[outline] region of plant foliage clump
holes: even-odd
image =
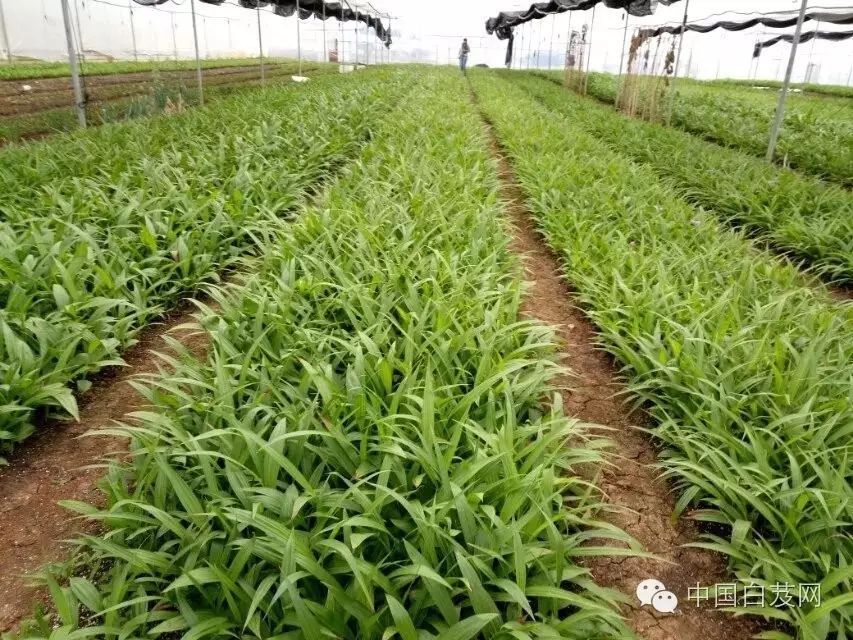
[[[558,395],[542,406],[555,370],[551,330],[520,318],[519,266],[511,255],[497,194],[497,179],[475,111],[458,100],[467,91],[462,79],[446,74],[426,77],[404,105],[388,114],[385,126],[349,171],[290,225],[268,216],[269,241],[258,275],[217,291],[221,310],[201,320],[211,333],[212,349],[206,361],[182,360],[173,374],[154,379],[147,392],[155,408],[135,415],[140,424],[121,430],[132,437],[132,461],[112,468],[106,507],[76,506],[106,527],[106,535],[84,539],[80,566],[87,571],[64,586],[48,578],[63,625],[49,637],[131,637],[347,639],[596,638],[631,637],[614,610],[614,595],[594,584],[575,557],[604,551],[584,545],[591,538],[627,539],[614,528],[594,523],[598,494],[575,473],[576,466],[598,460],[597,441],[585,442],[582,426],[562,415]],[[47,637],[49,630],[36,627],[26,637]]]
[[[358,85],[327,77],[297,91],[268,90],[225,101],[212,108],[123,127],[110,127],[42,145],[4,151],[0,180],[0,301],[0,455],[31,434],[40,414],[50,411],[75,416],[77,409],[71,383],[85,390],[86,376],[110,364],[121,364],[120,353],[133,342],[139,329],[190,292],[232,268],[241,257],[254,253],[266,234],[264,219],[269,215],[287,216],[312,187],[336,170],[370,136],[371,112],[391,103],[380,76],[367,76]]]
[[[634,397],[647,403],[658,425],[652,431],[664,446],[662,467],[680,491],[679,512],[698,505],[693,517],[716,526],[725,525],[730,534],[708,533],[702,546],[725,553],[739,579],[770,589],[775,584],[820,583],[822,604],[788,609],[765,608],[757,613],[791,622],[803,640],[849,637],[853,627],[853,464],[853,306],[833,304],[822,290],[806,287],[798,271],[753,250],[745,236],[721,228],[713,217],[690,207],[648,168],[628,161],[589,133],[583,115],[564,117],[542,106],[516,85],[491,75],[471,74],[476,93],[512,159],[539,226],[553,248],[562,256],[566,271],[601,334],[603,346],[622,363]]]

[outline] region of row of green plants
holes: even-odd
[[[811,94],[820,94],[834,97],[847,98],[853,98],[853,87],[849,86],[809,83],[792,83],[790,88],[799,90]],[[720,79],[702,82],[703,85],[710,86],[749,88],[757,87],[778,89],[782,87],[783,82],[778,80],[758,79],[753,80],[741,79]]]
[[[777,91],[764,92],[742,87],[719,87],[681,79],[674,94],[668,94],[663,79],[638,77],[632,86],[636,85],[636,94],[630,98],[636,102],[637,113],[648,119],[662,121],[705,139],[763,158],[767,149],[771,124],[775,112]],[[848,100],[792,95],[788,101],[776,155],[779,162],[798,171],[849,187],[853,184],[853,103]],[[619,95],[619,79],[612,74],[590,73],[587,82],[587,94],[609,104],[615,104]],[[560,75],[548,74],[551,79],[562,79]]]
[[[262,261],[239,281],[213,290],[219,311],[206,310],[200,319],[213,341],[204,361],[178,356],[175,372],[154,377],[144,386],[153,409],[133,415],[136,424],[118,430],[131,438],[131,459],[113,463],[106,483],[106,506],[72,505],[104,528],[103,535],[84,538],[71,579],[49,574],[46,579],[59,620],[33,620],[21,638],[182,638],[430,640],[566,638],[582,640],[631,637],[615,611],[615,594],[595,586],[576,558],[605,551],[586,544],[591,539],[626,537],[610,527],[593,523],[600,496],[575,470],[598,459],[599,441],[588,440],[582,425],[565,417],[548,384],[555,371],[553,330],[520,317],[520,268],[509,248],[494,165],[461,76],[445,72],[419,72],[419,84],[401,105],[385,114],[385,125],[355,164],[289,224],[262,209],[269,236]],[[271,203],[289,196],[274,183],[265,187]],[[271,162],[277,174],[286,155]]]
[[[182,111],[185,107],[198,105],[198,91],[195,85],[195,77],[190,73],[180,76],[156,73],[151,76],[148,93],[126,96],[128,84],[109,88],[108,94],[98,91],[86,108],[87,126],[98,126],[111,122],[122,122],[136,118],[164,113],[174,113]],[[32,113],[23,113],[0,118],[0,145],[76,130],[80,126],[77,120],[77,114],[72,105],[49,109]],[[205,79],[204,96],[206,103],[241,90],[258,87],[261,70],[256,66],[250,66],[240,70],[239,74],[218,75]],[[287,62],[265,65],[267,84],[290,82],[290,74],[297,71],[296,63]],[[320,63],[306,63],[303,68],[303,75],[313,76],[335,72],[334,67]]]
[[[87,75],[109,75],[155,71],[186,70],[195,70],[196,60],[185,60],[163,59],[164,60],[122,61],[83,61],[82,70]],[[63,77],[70,77],[70,65],[66,62],[52,62],[28,61],[9,64],[0,64],[0,80],[18,80]],[[261,63],[259,58],[222,58],[204,59],[200,61],[202,69],[248,66]],[[281,58],[265,58],[266,63],[292,62],[294,61]]]
[[[90,104],[87,108],[87,123],[89,127],[165,113],[173,114],[189,107],[198,105],[198,92],[194,84],[195,80],[189,74],[182,78],[163,76],[152,77],[148,93],[129,97],[110,98]],[[76,111],[70,106],[0,118],[0,144],[8,144],[59,133],[73,131],[79,128]],[[204,94],[206,103],[243,90],[256,88],[259,83],[259,69],[255,68],[247,75],[215,77],[215,81],[206,80]],[[298,67],[294,64],[267,65],[266,76],[267,84],[286,83],[291,81],[290,76]],[[313,77],[334,71],[330,66],[314,63],[304,65],[303,74]]]
[[[778,584],[820,583],[822,598],[820,606],[746,610],[785,622],[801,640],[847,639],[853,631],[853,466],[853,307],[833,304],[823,291],[804,286],[798,270],[754,251],[744,233],[722,229],[714,216],[689,206],[648,167],[630,162],[588,131],[582,118],[566,117],[544,107],[521,88],[494,75],[470,74],[480,101],[510,155],[539,228],[563,262],[565,270],[589,316],[598,325],[602,346],[620,362],[632,396],[646,405],[656,424],[650,431],[661,445],[660,468],[678,491],[677,514],[688,514],[706,527],[701,545],[725,554],[737,579],[769,589]],[[766,640],[790,637],[784,630],[763,633]]]
[[[627,117],[562,89],[551,82],[521,74],[511,74],[512,79],[553,110],[575,121],[621,154],[647,165],[669,182],[691,203],[714,211],[725,221],[747,228],[751,233],[832,280],[853,282],[853,195],[849,190],[770,165],[735,150],[723,148],[672,128]]]
[[[183,116],[147,120],[123,129],[116,127],[0,155],[6,180],[0,202],[0,301],[0,455],[30,435],[46,415],[77,415],[74,391],[87,389],[86,376],[110,364],[120,364],[120,356],[142,326],[175,303],[183,295],[229,270],[240,256],[256,251],[267,232],[262,213],[288,217],[302,197],[352,155],[372,132],[373,113],[387,107],[392,101],[384,87],[386,73],[361,76],[357,84],[344,77],[330,77],[294,88],[253,92]],[[266,197],[272,184],[276,186],[277,199]],[[28,162],[16,166],[13,162],[24,154]]]
[[[806,96],[791,95],[788,101],[776,155],[779,162],[802,172],[850,187],[853,186],[853,102]],[[746,88],[711,87],[689,82],[679,86],[672,100],[672,125],[713,141],[762,157],[766,153],[770,128],[778,101],[778,90],[763,92]]]
[[[30,145],[13,145],[2,150],[3,161],[0,165],[0,204],[11,202],[26,203],[39,194],[47,182],[64,187],[73,179],[94,177],[102,179],[120,175],[132,164],[140,162],[140,155],[132,151],[178,146],[186,129],[205,125],[209,121],[208,110],[191,110],[177,118],[158,119],[154,127],[148,122],[126,127],[121,113],[114,113],[105,105],[103,114],[106,126],[74,131],[69,135]],[[261,101],[235,99],[215,108],[216,115],[222,117],[230,110],[236,109],[246,110],[252,105],[259,109],[264,109]],[[180,89],[191,104],[195,102],[196,96],[193,88],[182,85]],[[215,88],[208,88],[205,94],[218,95]],[[119,122],[109,122],[116,115]]]

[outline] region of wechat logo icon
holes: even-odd
[[[642,606],[650,605],[657,611],[661,613],[673,613],[676,609],[678,605],[678,597],[672,592],[667,590],[665,586],[661,581],[654,579],[646,579],[639,583],[636,589],[636,595]]]

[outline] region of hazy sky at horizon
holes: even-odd
[[[485,33],[485,20],[499,11],[523,9],[531,3],[507,0],[370,0],[378,10],[393,14],[392,26],[395,37],[391,58],[395,61],[415,60],[452,65],[462,37],[468,37],[473,50],[468,64],[502,65],[506,44]],[[134,5],[131,30],[130,0],[70,0],[80,23],[78,35],[91,58],[101,54],[132,59],[134,35],[138,57],[193,57],[193,48],[190,0],[173,1],[156,8]],[[561,66],[571,19],[573,31],[585,24],[591,27],[591,69],[617,71],[621,57],[625,12],[600,6],[594,11],[570,12],[529,23],[517,30],[517,45],[532,55],[538,50],[540,66],[547,66],[547,51],[553,50],[552,65]],[[688,34],[685,38],[682,70],[690,63],[691,75],[703,77],[746,77],[752,72],[765,79],[781,75],[791,46],[781,43],[765,51],[754,68],[751,53],[755,42],[792,29],[781,30],[758,28],[736,33],[719,31],[708,34]],[[66,54],[59,0],[2,0],[13,54],[45,59],[62,59]],[[201,56],[258,55],[257,13],[233,5],[233,0],[230,5],[214,6],[196,2]],[[268,9],[261,12],[265,55],[295,55],[299,36],[307,59],[321,59],[323,47],[322,20],[301,21],[298,35],[295,19],[276,16]],[[853,39],[843,42],[814,41],[801,46],[794,77],[802,80],[811,61],[822,82],[847,84],[853,63]],[[691,0],[689,16],[692,21],[728,11],[755,12],[797,11],[801,0]],[[345,58],[351,61],[357,36],[351,22],[342,31],[334,20],[328,20],[325,28],[326,48],[333,49],[335,38],[341,39]],[[629,27],[681,22],[685,4],[683,0],[669,6],[660,5],[654,17],[630,18]],[[809,0],[810,8],[853,8],[853,0]],[[365,35],[363,27],[357,35],[363,60]],[[850,26],[823,25],[820,30],[850,30]],[[376,54],[375,38],[371,38],[371,60]],[[806,23],[804,30],[815,30],[815,23]]]

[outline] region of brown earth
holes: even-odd
[[[556,328],[561,361],[571,372],[553,381],[561,392],[566,413],[582,421],[605,426],[591,433],[611,440],[615,446],[597,483],[612,509],[601,517],[630,534],[656,558],[612,557],[592,558],[586,563],[597,583],[625,593],[635,605],[622,609],[630,627],[645,640],[746,640],[761,629],[754,619],[736,618],[708,606],[698,608],[688,600],[688,588],[731,581],[722,555],[683,546],[698,539],[698,533],[689,519],[674,521],[675,497],[655,469],[656,451],[650,437],[636,427],[650,425],[650,418],[641,411],[632,411],[622,399],[626,388],[619,380],[618,370],[608,355],[596,348],[597,332],[580,307],[565,280],[558,259],[539,236],[512,169],[503,154],[491,128],[487,124],[487,133],[501,178],[501,192],[512,227],[512,250],[521,254],[528,286],[522,312]],[[681,600],[675,614],[660,614],[647,605],[641,607],[634,594],[638,584],[645,579],[658,579]]]
[[[0,118],[24,114],[29,114],[60,107],[69,107],[74,104],[73,91],[69,77],[26,80],[14,80],[0,81]],[[84,80],[89,105],[95,105],[126,97],[149,94],[157,84],[166,85],[180,83],[190,88],[195,88],[195,70],[188,69],[175,71],[161,70],[156,73],[148,72],[86,76]],[[219,67],[202,70],[205,87],[242,84],[260,80],[260,69],[258,64],[237,67]],[[295,65],[291,63],[273,63],[265,66],[265,74],[269,79],[295,73]],[[317,69],[316,65],[305,64],[302,72],[307,73]],[[23,90],[24,85],[30,86],[31,90]]]
[[[83,528],[82,522],[57,504],[64,499],[98,503],[100,499],[97,483],[104,473],[102,464],[108,457],[120,455],[126,449],[126,441],[117,437],[83,436],[89,432],[109,426],[130,412],[144,408],[145,400],[127,383],[140,375],[155,373],[165,365],[153,351],[171,352],[163,339],[167,334],[180,341],[194,356],[203,356],[209,344],[209,334],[178,327],[194,321],[194,306],[186,303],[158,323],[149,326],[140,333],[138,343],[123,355],[127,366],[104,370],[91,389],[80,397],[80,420],[44,424],[34,436],[16,450],[8,466],[0,469],[0,633],[11,630],[32,613],[34,604],[42,598],[42,593],[26,576],[47,564],[64,559],[68,552],[67,540]]]

